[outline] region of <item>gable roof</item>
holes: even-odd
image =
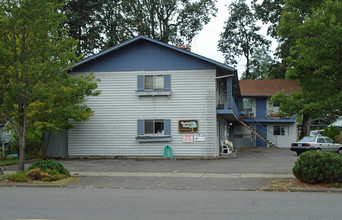
[[[293,80],[283,79],[271,79],[267,80],[240,80],[239,82],[242,96],[271,96],[277,93],[285,90],[286,94],[290,94],[292,91],[299,92],[298,82]]]
[[[157,40],[152,39],[142,35],[141,35],[137,37],[122,43],[116,46],[110,48],[90,57],[83,60],[77,63],[73,68],[78,67],[84,64],[97,59],[112,52],[142,40],[148,41],[161,46],[171,49],[198,59],[206,62],[212,64],[221,69],[227,70],[231,72],[234,72],[237,78],[237,70],[234,68],[216,61],[197,54],[185,50],[165,43]]]

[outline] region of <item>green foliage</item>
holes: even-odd
[[[341,134],[336,136],[335,135],[335,139],[337,143],[342,144],[342,135]]]
[[[18,182],[29,182],[30,180],[30,178],[28,176],[26,171],[20,171],[22,172],[18,172],[7,176],[7,179],[11,181]]]
[[[81,54],[88,56],[98,52],[97,49],[106,49],[139,35],[143,35],[164,42],[174,44],[182,44],[186,43],[190,44],[195,35],[210,21],[211,16],[215,16],[216,11],[215,4],[216,0],[165,0],[161,1],[153,0],[115,0],[99,0],[95,1],[75,0],[68,0],[62,9],[67,18],[64,26],[69,28],[69,36],[79,40],[79,44],[77,50],[77,54]]]
[[[301,154],[297,161],[296,161],[294,166],[292,170],[296,178],[303,182],[308,183],[314,184],[319,183],[342,183],[342,156],[335,153],[316,151],[309,151]]]
[[[314,1],[308,0],[286,0],[282,19],[278,31],[281,36],[290,40],[292,45],[290,55],[286,60],[289,65],[287,71],[287,77],[298,81],[302,92],[307,93],[302,97],[305,101],[303,107],[307,109],[312,108],[319,111],[323,114],[328,114],[332,116],[342,115],[342,86],[342,64],[340,59],[342,52],[340,45],[342,44],[342,1],[318,0]]]
[[[274,63],[274,61],[270,55],[263,50],[259,50],[256,50],[254,54],[253,53],[251,57],[249,79],[253,80],[260,79],[266,79],[268,78],[268,74],[267,74],[270,70]],[[243,73],[241,79],[247,79],[246,77],[246,73],[247,72]]]
[[[70,174],[66,168],[60,163],[53,159],[47,159],[45,160],[39,160],[37,161],[29,167],[29,170],[36,169],[40,168],[39,169],[45,172],[48,172],[49,174],[48,170],[53,171],[51,170],[56,170],[58,173],[63,174],[69,176],[70,176]]]
[[[97,80],[91,75],[80,77],[72,77],[68,72],[69,68],[79,59],[75,54],[77,47],[77,41],[67,36],[67,30],[61,27],[65,17],[61,12],[62,3],[58,1],[42,0],[11,0],[0,2],[0,62],[0,119],[9,122],[9,126],[13,129],[18,136],[19,148],[19,170],[24,170],[24,160],[26,144],[26,132],[28,128],[40,135],[48,130],[55,133],[64,128],[70,128],[69,118],[75,121],[85,121],[94,113],[84,103],[87,96],[95,96],[100,93],[94,90],[97,88]]]
[[[237,64],[236,58],[242,56],[243,56],[247,59],[245,75],[246,79],[249,79],[250,67],[250,58],[256,51],[260,50],[267,51],[271,42],[267,40],[257,32],[262,28],[256,24],[256,19],[252,11],[249,7],[244,0],[236,0],[229,5],[230,15],[228,19],[225,23],[224,30],[220,35],[220,39],[218,44],[218,48],[224,55],[227,64],[233,65]]]
[[[341,134],[338,128],[339,127],[333,126],[328,126],[330,127],[326,127],[323,132],[322,135],[325,136],[329,137],[336,142],[337,142],[337,136]]]

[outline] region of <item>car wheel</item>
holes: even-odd
[[[299,157],[302,152],[297,152],[299,151],[296,152]]]
[[[340,149],[336,152],[340,155],[342,155],[342,148],[339,148]]]
[[[322,151],[321,148],[316,148],[316,151]]]

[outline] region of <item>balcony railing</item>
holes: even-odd
[[[286,117],[280,116],[276,114],[269,114],[265,117],[254,117],[256,116],[252,113],[246,113],[242,112],[240,117],[246,120],[254,121],[271,120],[282,120],[295,121],[296,119],[296,115],[295,115],[291,117]]]
[[[235,101],[232,95],[231,94],[229,100],[227,94],[218,94],[217,97],[217,109],[220,110],[230,110],[235,114],[237,118],[240,118],[240,113],[237,106]]]

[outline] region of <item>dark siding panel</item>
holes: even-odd
[[[203,69],[216,69],[215,65],[171,49],[146,41],[139,41],[103,56],[75,68],[72,72],[99,72],[122,71],[147,71],[170,70],[180,70]]]

